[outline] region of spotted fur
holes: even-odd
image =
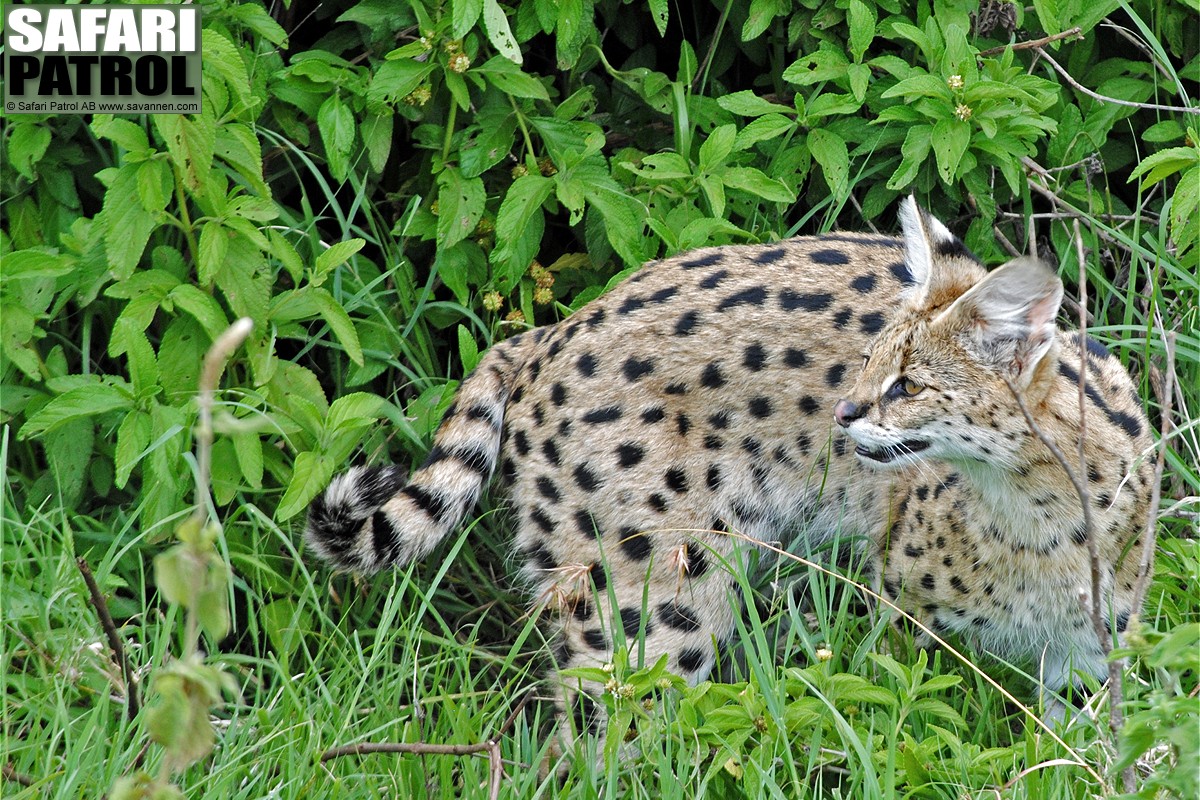
[[[555,619],[559,668],[605,663],[616,645],[638,639],[647,662],[668,654],[669,668],[695,682],[710,675],[718,644],[735,636],[735,591],[730,569],[742,547],[799,533],[811,552],[837,534],[864,539],[881,589],[936,628],[959,630],[998,654],[1044,661],[1046,686],[1064,686],[1071,665],[1103,674],[1077,595],[1089,579],[1074,492],[1043,446],[1032,438],[1000,375],[1013,378],[1041,425],[1070,454],[1080,425],[1074,378],[1082,371],[1088,378],[1089,477],[1105,571],[1105,608],[1119,629],[1129,613],[1133,562],[1126,556],[1149,495],[1149,473],[1139,456],[1149,445],[1146,422],[1128,376],[1118,361],[1092,342],[1082,363],[1076,335],[1054,328],[1062,286],[1047,268],[1022,258],[988,275],[961,242],[909,200],[902,209],[903,237],[837,233],[759,245],[706,248],[653,263],[565,320],[495,345],[460,389],[425,464],[408,480],[393,467],[355,469],[338,478],[311,508],[307,536],[310,547],[342,569],[369,572],[417,559],[459,526],[498,466],[515,521],[515,544],[533,595]],[[597,731],[603,720],[597,686],[576,683],[563,694],[576,731]],[[906,376],[922,383],[915,397],[896,398],[895,383]]]

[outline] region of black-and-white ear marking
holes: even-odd
[[[969,335],[980,356],[1013,376],[1021,389],[1031,380],[1035,368],[1055,341],[1057,316],[1063,297],[1063,285],[1056,273],[1044,263],[1034,258],[1022,257],[1009,262],[991,272],[940,315],[934,325],[946,319],[969,324]]]
[[[920,296],[928,290],[933,274],[933,261],[935,255],[957,254],[970,255],[964,244],[938,220],[919,207],[914,195],[902,199],[899,214],[906,252],[906,264],[916,286],[912,293]]]

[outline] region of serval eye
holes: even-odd
[[[892,384],[887,393],[889,397],[893,398],[908,397],[913,397],[920,393],[926,387],[907,377],[900,377]]]

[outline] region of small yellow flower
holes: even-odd
[[[543,176],[548,177],[552,176],[558,172],[551,158],[549,157],[544,157],[538,160],[538,166]]]
[[[818,661],[823,662],[828,662],[833,658],[833,654],[832,650],[826,647],[822,647],[817,649],[815,654]]]
[[[547,287],[539,287],[534,289],[533,298],[534,302],[539,305],[548,305],[554,301],[554,295],[553,290]]]
[[[623,699],[628,700],[633,698],[636,692],[634,685],[629,683],[625,683],[620,685],[617,691],[618,696]]]
[[[483,307],[490,312],[498,312],[503,305],[505,298],[498,292],[493,292],[484,293],[482,300]]]
[[[403,102],[409,105],[416,106],[425,106],[430,100],[432,95],[431,88],[427,85],[421,85],[414,90],[410,94],[403,98]]]
[[[952,75],[947,78],[947,84],[951,89],[956,90],[962,89],[964,85],[964,81],[962,75]]]
[[[514,309],[508,313],[504,319],[506,322],[515,323],[524,323],[525,321],[524,313],[518,309]]]
[[[955,110],[955,114],[958,119],[962,121],[967,121],[972,115],[972,109],[968,106],[964,104],[959,104]]]
[[[465,72],[470,68],[471,62],[469,57],[464,53],[460,52],[450,57],[448,64],[448,68],[453,72],[460,74]]]
[[[525,176],[529,172],[528,168],[525,164],[521,163],[512,167],[511,176],[515,179]]]

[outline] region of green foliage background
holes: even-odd
[[[203,352],[236,317],[253,319],[253,333],[226,373],[212,466],[212,496],[226,527],[221,552],[238,578],[230,592],[240,625],[223,649],[295,659],[315,621],[292,587],[302,579],[291,542],[306,503],[352,458],[417,463],[458,381],[491,343],[526,327],[560,319],[647,260],[703,245],[764,240],[837,228],[890,230],[896,198],[913,192],[990,264],[1027,245],[1029,214],[1037,214],[1038,247],[1071,284],[1079,273],[1072,218],[1082,219],[1092,329],[1140,376],[1147,409],[1157,420],[1164,329],[1176,331],[1178,386],[1187,412],[1199,407],[1200,118],[1191,113],[1200,77],[1198,0],[1041,0],[1012,10],[1015,30],[975,31],[985,12],[970,0],[735,0],[687,7],[660,0],[337,0],[318,5],[203,2],[203,113],[193,116],[89,117],[11,116],[3,119],[0,248],[0,420],[3,424],[5,635],[55,651],[54,587],[62,573],[33,555],[55,548],[101,560],[117,616],[131,626],[157,601],[145,564],[192,508],[194,397]],[[1197,620],[1196,599],[1185,587],[1195,558],[1193,518],[1167,516],[1164,533],[1181,554],[1155,596],[1165,629]],[[435,603],[451,616],[507,593],[503,549],[497,543],[465,554],[461,583]],[[1166,500],[1200,494],[1194,428],[1169,451]],[[1063,72],[1007,42],[1055,36],[1076,27],[1081,31],[1044,45]],[[39,726],[34,706],[17,700],[5,737]],[[4,669],[37,686],[35,656],[23,650]],[[521,599],[501,599],[520,618]]]

